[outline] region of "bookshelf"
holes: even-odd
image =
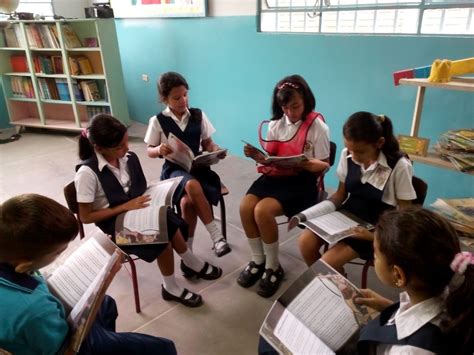
[[[448,90],[474,92],[474,77],[454,77],[451,81],[443,83],[433,83],[428,81],[428,79],[400,79],[400,85],[417,86],[417,91],[410,135],[417,138],[420,124],[426,88],[436,88]],[[443,159],[433,152],[428,152],[427,156],[410,155],[411,160],[438,167],[448,169],[459,171],[450,161]],[[474,174],[474,172],[466,172],[469,174]]]
[[[128,126],[130,122],[114,19],[83,19],[78,20],[44,21],[9,21],[9,26],[0,31],[0,71],[3,89],[11,124],[18,126],[79,131],[86,126],[93,115],[100,112],[109,112]]]

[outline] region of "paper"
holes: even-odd
[[[242,142],[254,149],[263,155],[264,161],[258,162],[262,165],[266,165],[273,166],[281,168],[292,168],[297,167],[303,163],[308,161],[308,158],[303,154],[294,155],[290,156],[272,156],[251,144],[243,140]]]

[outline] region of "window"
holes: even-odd
[[[27,12],[40,15],[40,16],[51,17],[54,15],[52,0],[20,0],[19,4],[15,12]]]
[[[330,33],[390,34],[419,34],[456,35],[474,35],[474,0],[259,0],[260,20],[260,32],[297,32]]]

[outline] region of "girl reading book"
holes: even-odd
[[[138,157],[128,150],[128,139],[127,128],[118,120],[107,114],[100,114],[93,117],[89,126],[79,138],[79,156],[82,161],[76,168],[75,184],[80,215],[83,222],[88,223],[95,223],[105,233],[115,237],[115,224],[117,216],[128,211],[147,207],[150,203],[150,196],[144,195],[147,185]],[[182,235],[187,235],[187,225],[181,218],[168,209],[167,214],[167,228],[170,241],[168,244],[138,245],[120,247],[127,253],[136,255],[147,262],[151,262],[156,259],[160,270],[163,276],[162,297],[166,300],[175,300],[186,306],[193,307],[199,306],[202,302],[201,296],[185,288],[177,283],[174,274],[173,247],[182,259],[181,266],[187,276],[194,276],[208,280],[218,279],[222,273],[221,269],[199,259],[188,249]]]
[[[412,166],[410,162],[400,150],[398,143],[394,135],[391,120],[383,115],[377,115],[367,112],[356,112],[349,117],[343,127],[344,142],[347,147],[342,151],[337,171],[339,185],[337,191],[326,200],[302,212],[315,217],[332,212],[338,209],[344,209],[365,221],[374,225],[384,210],[409,206],[416,197],[412,184]],[[373,257],[372,241],[373,237],[372,233],[361,227],[356,227],[352,236],[339,242],[329,249],[322,257],[325,262],[342,272],[342,268],[345,263],[358,257],[368,260]],[[307,265],[311,265],[322,256],[319,251],[325,242],[308,228],[299,237],[300,250]]]
[[[175,194],[175,202],[180,208],[183,218],[189,224],[189,231],[188,246],[192,249],[194,234],[197,222],[197,216],[203,222],[211,238],[215,254],[220,257],[230,252],[230,248],[214,220],[210,204],[217,205],[221,192],[221,184],[219,176],[207,166],[193,169],[189,172],[181,166],[166,158],[174,151],[167,142],[171,133],[189,147],[195,156],[199,155],[200,150],[211,152],[219,150],[219,146],[214,143],[211,136],[216,131],[204,112],[199,109],[188,107],[188,94],[189,86],[184,77],[176,72],[168,72],[161,75],[158,81],[158,89],[160,100],[167,106],[163,111],[150,118],[148,127],[144,141],[148,144],[147,153],[150,158],[165,158],[161,176],[162,180],[182,175],[182,181]],[[226,157],[224,152],[221,158]]]
[[[270,297],[276,292],[283,278],[284,272],[278,258],[278,229],[275,217],[283,215],[291,216],[316,203],[317,193],[317,177],[329,167],[329,130],[321,114],[314,112],[316,102],[313,93],[305,80],[300,75],[293,75],[284,78],[278,82],[273,91],[272,115],[266,140],[260,135],[261,145],[268,154],[274,156],[286,156],[303,154],[307,157],[306,161],[291,169],[265,165],[258,168],[262,174],[251,186],[240,204],[240,216],[252,254],[252,259],[238,277],[237,283],[246,289],[260,280],[258,294],[264,297]],[[265,156],[258,150],[246,144],[244,148],[244,154],[260,163],[265,160]]]

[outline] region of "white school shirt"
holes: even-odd
[[[163,142],[167,143],[167,139],[156,116],[156,115],[150,118],[146,134],[144,140],[144,142],[151,146],[158,146]],[[185,114],[182,117],[180,121],[170,109],[168,105],[161,113],[169,118],[170,116],[183,132],[186,128],[190,117],[190,113],[188,109],[187,109]],[[201,131],[201,135],[200,140],[205,140],[211,137],[212,134],[216,131],[215,129],[209,120],[206,114],[202,111]]]
[[[304,152],[307,158],[315,158],[321,160],[328,159],[330,153],[329,128],[321,119],[316,118],[308,130]],[[270,121],[266,139],[269,140],[274,140],[285,141],[291,139],[296,133],[303,121],[299,120],[293,124],[285,114],[281,119]]]
[[[403,157],[398,160],[385,185],[382,198],[382,202],[395,207],[398,205],[396,200],[412,200],[416,199],[416,193],[412,184],[413,169],[412,165],[408,159]],[[380,165],[391,170],[391,169],[388,165],[384,152],[380,151],[377,161],[366,169],[361,165],[353,160],[354,163],[360,166],[361,170],[361,181],[363,184],[370,183],[370,178],[374,176],[378,166]],[[347,158],[352,156],[349,153],[347,148],[343,148],[337,169],[337,175],[340,182],[344,183],[348,172]]]
[[[76,173],[74,181],[77,193],[77,203],[93,203],[93,211],[109,207],[109,202],[102,187],[98,177],[90,167],[82,165]],[[119,158],[119,168],[117,168],[108,163],[106,159],[99,153],[96,153],[98,161],[98,168],[101,172],[105,166],[107,166],[120,183],[126,193],[128,193],[131,182],[127,164],[128,158],[128,153],[123,158]]]
[[[400,293],[400,308],[390,318],[386,325],[395,324],[397,333],[397,339],[402,339],[414,333],[427,323],[432,323],[437,326],[440,325],[444,308],[443,296],[431,298],[412,306],[410,302],[409,295],[405,292]],[[435,353],[415,346],[405,345],[378,344],[376,348],[376,355],[434,355]]]

